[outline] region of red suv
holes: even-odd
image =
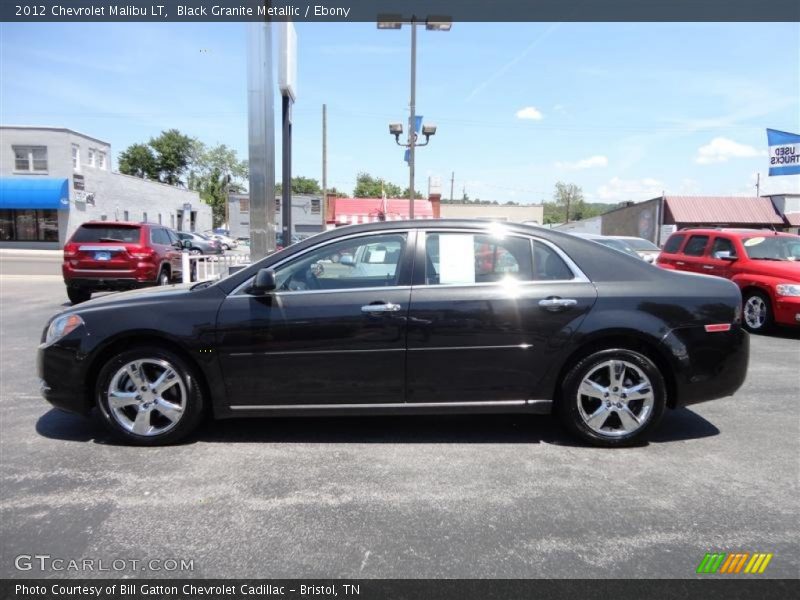
[[[769,329],[773,323],[788,325],[800,325],[800,236],[763,230],[721,229],[690,229],[676,232],[670,236],[656,262],[662,268],[714,275],[730,279],[741,288],[743,299],[743,322],[750,331],[764,331]]]
[[[182,260],[181,244],[175,232],[168,228],[157,224],[100,221],[83,223],[74,233],[64,248],[63,275],[69,299],[74,304],[88,300],[93,292],[104,290],[124,290],[147,286],[168,284],[172,281],[180,281]]]

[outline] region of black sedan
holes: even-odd
[[[666,409],[732,395],[744,382],[748,360],[748,337],[741,327],[739,287],[724,279],[655,269],[641,260],[573,236],[536,227],[463,220],[434,220],[376,223],[346,227],[320,234],[272,255],[220,281],[146,289],[99,298],[64,311],[47,323],[38,352],[38,365],[44,397],[56,407],[85,414],[96,407],[110,429],[132,444],[152,445],[174,442],[192,432],[206,411],[215,417],[490,412],[556,413],[567,429],[588,442],[615,447],[646,439]]]

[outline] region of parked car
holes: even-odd
[[[192,432],[207,410],[215,417],[488,412],[556,413],[573,435],[599,446],[619,446],[645,440],[666,410],[731,395],[743,384],[748,364],[748,337],[740,325],[741,294],[735,284],[720,278],[697,278],[653,267],[638,259],[568,234],[523,225],[464,220],[425,220],[362,224],[325,232],[271,255],[222,280],[98,298],[58,314],[47,323],[38,351],[38,370],[45,398],[56,407],[85,414],[95,407],[110,430],[130,443],[145,445],[172,443]],[[355,256],[386,248],[382,270],[374,275],[324,261],[346,249]],[[475,259],[489,246],[497,260],[488,263]],[[394,248],[400,251],[396,263],[384,261]]]
[[[586,233],[571,233],[569,234],[586,239],[624,253],[637,258],[642,258],[628,243],[618,238]]]
[[[196,255],[203,254],[218,255],[224,253],[224,249],[219,241],[198,233],[182,232],[177,232],[184,249],[188,250],[190,254]]]
[[[157,224],[98,221],[90,221],[79,226],[65,245],[63,252],[62,272],[70,301],[74,304],[88,301],[94,291],[127,290],[139,287],[168,284],[181,279],[181,244],[175,231]]]
[[[673,233],[664,246],[657,263],[661,268],[720,276],[732,280],[741,290],[743,299],[744,325],[752,332],[768,331],[773,324],[800,326],[800,236],[764,230],[722,229],[689,229]]]
[[[613,239],[621,241],[636,252],[642,259],[649,263],[654,263],[662,250],[654,243],[644,238],[629,236],[608,236]]]
[[[238,241],[235,239],[223,234],[212,231],[207,231],[204,235],[208,238],[218,240],[223,250],[227,251],[238,247]]]

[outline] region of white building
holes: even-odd
[[[111,146],[106,142],[65,128],[17,126],[0,126],[0,247],[61,248],[80,224],[92,220],[150,222],[162,224],[180,231],[204,231],[212,228],[212,208],[201,202],[198,194],[181,188],[111,172]]]

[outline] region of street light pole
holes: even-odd
[[[414,220],[415,188],[415,168],[416,126],[415,102],[416,90],[416,21],[414,15],[411,18],[411,48],[410,103],[410,112],[408,134],[409,156],[409,218]]]

